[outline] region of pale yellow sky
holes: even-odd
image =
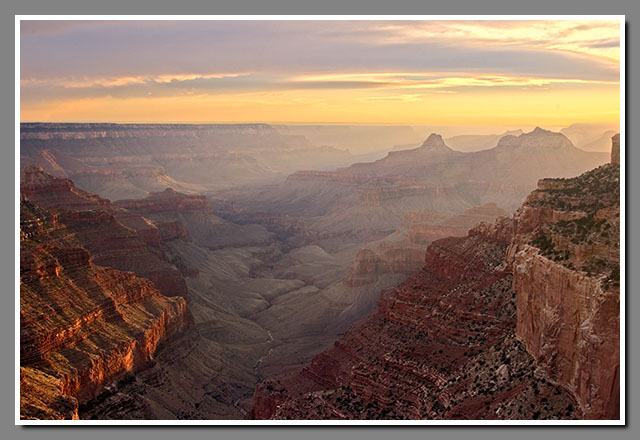
[[[582,21],[350,22],[155,22],[133,23],[66,22],[47,27],[47,21],[21,27],[21,121],[174,122],[295,122],[427,124],[450,125],[538,125],[566,126],[576,122],[619,123],[620,99],[619,68],[619,23],[614,21]]]

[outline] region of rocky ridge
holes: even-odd
[[[85,249],[91,253],[94,262],[99,265],[121,270],[134,272],[138,276],[150,279],[162,293],[168,296],[186,295],[186,282],[177,268],[167,261],[163,242],[177,238],[190,240],[183,226],[173,220],[166,222],[153,222],[137,214],[129,212],[114,205],[108,200],[86,192],[76,187],[71,180],[53,177],[37,167],[26,167],[21,174],[21,194],[37,205],[56,213]]]
[[[115,206],[143,216],[161,224],[183,224],[189,234],[199,245],[213,250],[228,247],[257,246],[266,246],[274,243],[274,234],[270,233],[262,226],[254,224],[238,225],[230,223],[215,215],[213,210],[206,197],[199,195],[190,195],[178,192],[170,188],[166,188],[163,192],[152,192],[146,198],[138,199],[121,200],[114,202]]]
[[[615,419],[619,417],[619,273],[619,167],[615,164],[605,165],[572,179],[543,179],[513,219],[505,218],[473,228],[466,237],[441,239],[428,246],[424,267],[398,286],[383,292],[374,311],[352,326],[332,348],[316,356],[310,364],[297,373],[265,381],[254,390],[252,418],[298,419]],[[362,270],[376,269],[383,263],[367,252],[360,265]],[[554,148],[565,148],[560,140]]]
[[[433,211],[450,216],[460,214],[469,209],[493,202],[503,209],[515,210],[535,187],[538,180],[545,176],[572,177],[607,162],[606,153],[585,152],[577,148],[562,134],[537,128],[529,133],[503,136],[494,148],[481,151],[464,153],[452,150],[438,134],[432,134],[417,148],[390,152],[387,156],[374,162],[358,163],[332,171],[299,171],[288,176],[284,183],[246,192],[239,190],[218,193],[215,197],[221,201],[216,204],[223,205],[229,200],[234,201],[232,210],[227,211],[228,218],[234,220],[237,212],[240,218],[247,218],[256,213],[256,219],[288,216],[302,226],[303,234],[310,236],[321,234],[359,241],[379,239],[393,232],[401,223],[405,214],[414,211]]]

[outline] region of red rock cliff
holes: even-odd
[[[128,372],[139,371],[152,358],[158,345],[189,325],[190,319],[184,299],[179,297],[166,297],[159,292],[150,281],[133,274],[95,265],[89,252],[79,246],[76,237],[55,215],[23,198],[21,202],[20,295],[20,314],[21,418],[77,418],[77,405],[95,398],[104,386],[116,381]]]
[[[537,190],[528,198],[515,220],[518,233],[506,256],[513,268],[518,321],[516,332],[545,374],[550,380],[568,387],[576,397],[587,418],[602,419],[616,419],[620,417],[619,398],[620,393],[619,264],[619,173],[617,165],[606,165],[574,179],[543,181]]]
[[[167,296],[186,295],[186,283],[179,270],[173,265],[167,262],[161,244],[163,240],[175,238],[190,239],[182,225],[156,224],[137,214],[128,212],[113,205],[107,200],[79,189],[69,180],[54,177],[35,167],[28,167],[21,172],[21,194],[38,205],[57,213],[68,229],[74,233],[80,245],[90,252],[95,263],[99,265],[132,272],[139,276],[152,280],[158,289]]]
[[[356,419],[557,418],[580,416],[578,408],[569,393],[534,374],[533,360],[514,335],[516,319],[511,274],[503,260],[513,223],[506,218],[493,226],[480,226],[465,237],[444,239],[433,243],[427,251],[424,268],[395,288],[383,292],[374,312],[352,326],[333,348],[318,355],[300,373],[266,381],[255,388],[253,418]]]

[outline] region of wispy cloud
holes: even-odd
[[[476,47],[489,45],[517,47],[544,50],[568,51],[584,55],[597,57],[613,62],[618,62],[620,58],[619,43],[620,29],[618,21],[572,21],[568,20],[544,21],[513,20],[515,21],[442,21],[382,23],[368,32],[373,33],[376,43],[394,45],[421,42],[432,42],[437,41]]]
[[[21,22],[21,95],[23,114],[37,118],[39,109],[46,108],[50,119],[63,107],[65,119],[72,114],[100,114],[101,105],[122,113],[125,98],[129,109],[143,109],[146,101],[149,114],[159,115],[164,105],[168,115],[179,103],[187,109],[189,101],[202,112],[223,115],[222,108],[238,110],[238,115],[279,112],[279,106],[288,108],[296,116],[329,120],[321,112],[336,112],[349,119],[385,108],[410,108],[415,115],[436,96],[454,99],[458,107],[481,108],[479,96],[486,100],[516,90],[527,92],[518,99],[535,99],[536,107],[566,112],[557,100],[576,99],[576,90],[584,94],[576,113],[601,114],[599,107],[606,100],[609,115],[614,113],[619,89],[619,24],[614,21],[559,21],[140,21],[57,21]]]

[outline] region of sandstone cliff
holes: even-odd
[[[375,311],[356,324],[329,350],[320,354],[298,374],[267,381],[256,387],[252,416],[256,418],[402,419],[509,418],[562,418],[579,416],[579,410],[569,393],[534,374],[533,360],[514,334],[516,317],[511,273],[503,261],[512,223],[506,219],[494,228],[483,227],[473,230],[467,237],[443,239],[433,243],[427,252],[424,268],[395,288],[383,292]]]
[[[619,167],[611,163],[572,179],[540,181],[538,190],[532,193],[515,219],[517,234],[507,253],[507,261],[514,267],[514,285],[518,315],[516,333],[536,360],[539,367],[550,380],[568,387],[576,397],[587,418],[619,419],[620,370],[619,285],[620,249],[619,245],[620,199]]]
[[[113,205],[110,201],[77,188],[70,179],[56,178],[35,167],[28,167],[21,172],[21,193],[33,202],[56,213],[70,231],[74,233],[78,241],[92,256],[94,262],[99,265],[121,270],[134,272],[138,276],[150,279],[161,292],[168,296],[185,295],[187,290],[185,281],[178,269],[167,261],[162,244],[163,241],[176,238],[189,239],[182,225],[165,222],[155,223],[137,214],[129,212]]]
[[[133,274],[95,265],[90,253],[85,249],[72,231],[66,227],[63,217],[36,205],[23,196],[21,200],[20,285],[20,363],[21,417],[27,419],[34,418],[61,419],[78,417],[78,405],[95,398],[105,386],[117,381],[127,373],[140,370],[152,359],[159,344],[190,325],[186,302],[180,297],[166,297],[157,290],[151,281],[137,277]]]

